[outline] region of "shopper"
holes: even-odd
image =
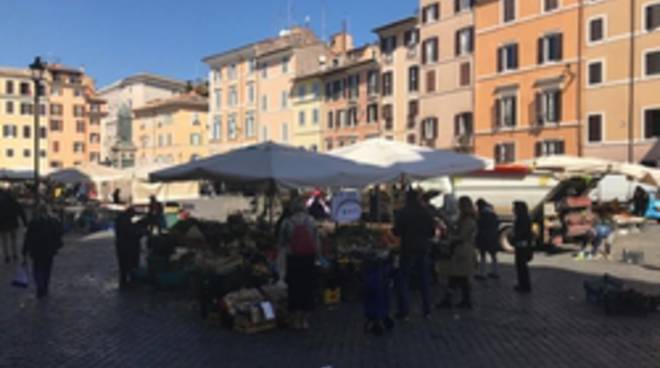
[[[422,206],[418,192],[410,189],[406,194],[406,204],[395,216],[394,234],[401,239],[401,250],[398,275],[397,279],[398,309],[397,318],[402,319],[408,318],[410,311],[410,300],[409,293],[411,277],[414,273],[419,275],[419,283],[421,288],[423,313],[425,317],[429,317],[431,304],[430,287],[430,266],[430,254],[431,240],[435,234],[435,223],[429,211]]]
[[[9,263],[18,259],[17,244],[17,233],[19,226],[19,219],[24,226],[28,225],[25,213],[20,204],[11,193],[5,190],[0,190],[0,233],[5,263]]]
[[[513,239],[515,250],[515,262],[518,279],[518,283],[514,290],[520,293],[531,293],[531,287],[528,263],[532,260],[533,255],[532,242],[533,240],[531,224],[531,220],[527,204],[521,201],[516,201],[513,205],[513,210],[515,218],[513,228]]]
[[[478,211],[476,246],[479,251],[479,273],[474,278],[480,281],[484,281],[487,276],[494,279],[499,279],[497,255],[499,244],[499,219],[492,206],[483,199],[478,199],[476,203]],[[486,275],[487,263],[487,254],[491,260],[491,265],[490,272]]]
[[[149,231],[152,235],[153,233],[160,234],[162,233],[163,222],[165,221],[164,216],[164,209],[162,203],[157,200],[156,196],[152,195],[151,194],[148,209],[148,213]]]
[[[140,242],[145,233],[143,226],[138,222],[134,222],[135,212],[134,207],[128,207],[125,211],[118,215],[115,221],[115,241],[119,272],[119,288],[125,288],[131,284],[134,273],[139,266],[140,248]]]
[[[25,237],[23,252],[24,262],[26,262],[28,256],[32,259],[34,279],[36,284],[37,298],[41,299],[48,295],[50,279],[54,256],[63,245],[61,224],[51,215],[49,210],[45,205],[41,205],[37,210],[34,217],[29,223]]]
[[[291,215],[283,221],[279,237],[280,244],[286,255],[286,274],[285,279],[288,286],[288,305],[291,317],[291,326],[295,329],[309,329],[309,317],[315,306],[315,297],[317,289],[317,274],[316,261],[320,253],[320,242],[316,222],[307,212],[304,203],[298,198],[292,199]]]
[[[461,197],[458,202],[458,208],[459,214],[455,230],[450,239],[452,249],[449,273],[450,277],[450,288],[446,294],[444,300],[437,306],[441,308],[449,308],[453,307],[452,300],[452,292],[460,288],[462,295],[462,299],[456,306],[462,309],[472,309],[472,304],[470,279],[474,271],[476,263],[475,246],[475,241],[477,230],[476,214],[472,200],[468,197]]]

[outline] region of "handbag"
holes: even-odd
[[[21,288],[27,288],[29,285],[29,271],[27,265],[23,264],[17,267],[15,276],[11,284],[16,287]]]

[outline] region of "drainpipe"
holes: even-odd
[[[583,49],[584,25],[583,21],[584,17],[584,0],[581,0],[578,5],[578,42],[577,85],[576,104],[577,102],[577,112],[578,130],[577,137],[578,141],[577,145],[578,153],[578,157],[582,157],[584,153],[583,150],[583,139],[584,135],[583,128],[584,127],[583,120],[582,91],[583,86],[582,81],[583,69],[583,65],[582,61],[583,57]]]
[[[636,31],[635,22],[635,18],[636,0],[630,0],[630,28],[629,51],[629,81],[628,118],[628,163],[634,163],[634,116],[635,94],[634,86],[635,70],[635,29]]]

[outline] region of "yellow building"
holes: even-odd
[[[302,77],[294,81],[293,89],[292,93],[294,97],[293,102],[295,121],[293,125],[293,133],[291,145],[300,147],[314,151],[321,149],[322,145],[322,117],[326,115],[323,113],[322,82],[318,77]]]
[[[136,167],[144,167],[154,165],[173,165],[185,163],[209,155],[207,127],[208,121],[208,102],[206,98],[193,94],[184,94],[165,99],[155,100],[142,107],[134,109],[133,134],[134,143],[137,148]]]
[[[32,170],[34,166],[34,86],[29,69],[0,68],[0,125],[2,126],[0,134],[0,168],[16,170]],[[47,106],[45,99],[38,108],[41,113],[40,125],[42,138],[40,142],[41,159],[40,163],[41,171],[47,167],[47,162],[45,158],[47,153],[46,129],[47,123]]]

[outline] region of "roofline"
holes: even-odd
[[[169,85],[169,89],[178,89],[182,91],[186,89],[186,82],[181,81],[159,75],[150,73],[139,73],[132,75],[114,82],[97,90],[97,94],[103,94],[113,89],[122,87],[128,85],[140,83],[162,85]]]
[[[358,67],[373,63],[377,65],[378,61],[374,59],[368,59],[364,60],[345,65],[310,74],[304,75],[294,78],[294,80],[301,80],[318,77],[322,77],[344,71],[354,67]]]
[[[397,20],[387,24],[377,27],[372,30],[372,32],[377,33],[379,33],[387,29],[393,28],[398,26],[403,25],[409,22],[418,22],[418,17],[414,16],[410,16],[402,19]]]
[[[182,108],[197,109],[202,112],[208,112],[208,101],[202,97],[197,100],[183,100],[179,99],[183,96],[179,96],[175,96],[166,100],[154,101],[150,104],[140,107],[134,108],[133,111],[135,113],[142,113],[155,110],[171,108]]]

